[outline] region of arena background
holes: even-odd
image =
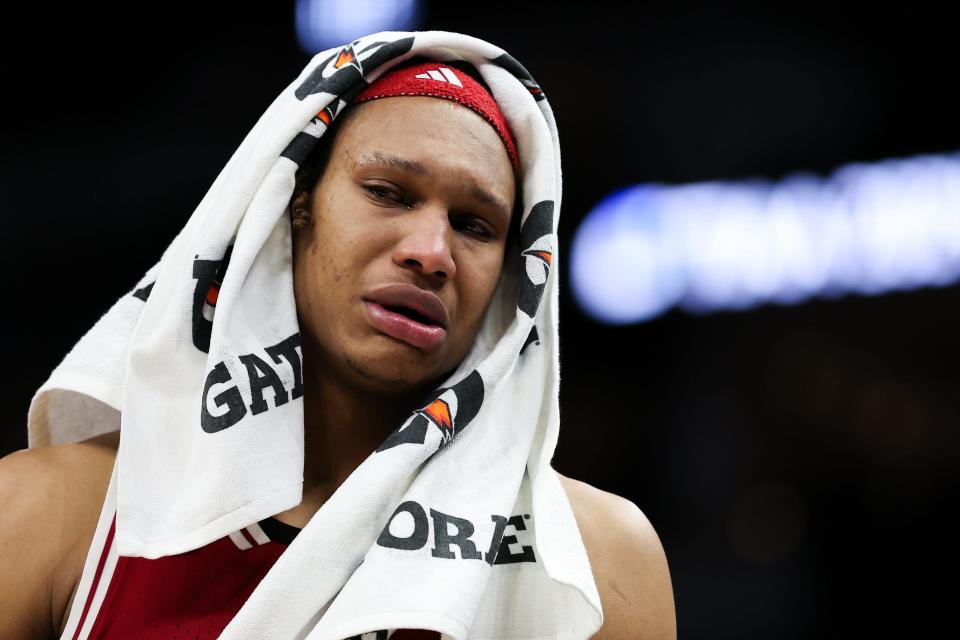
[[[631,499],[646,513],[662,537],[672,572],[681,638],[861,637],[872,634],[920,636],[953,624],[955,532],[948,518],[957,503],[960,454],[959,287],[949,287],[704,315],[675,311],[641,324],[611,329],[588,318],[572,300],[565,260],[571,235],[584,214],[611,190],[641,182],[682,183],[755,177],[777,178],[800,169],[825,174],[846,163],[960,150],[955,22],[920,3],[855,7],[834,3],[792,3],[789,9],[725,3],[712,7],[595,1],[587,3],[424,3],[419,28],[464,31],[501,45],[526,64],[546,90],[559,121],[565,176],[561,231],[563,428],[554,464],[560,471]],[[4,83],[0,192],[5,218],[3,262],[6,284],[2,454],[25,446],[25,415],[31,395],[78,338],[159,257],[258,116],[310,59],[296,44],[292,3],[166,3],[106,11],[87,4],[66,8],[36,4],[8,9],[1,65]]]

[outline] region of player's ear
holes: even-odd
[[[310,226],[312,222],[310,211],[310,195],[309,191],[304,190],[296,192],[291,200],[290,205],[291,225],[295,232]]]

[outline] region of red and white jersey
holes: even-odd
[[[112,640],[136,638],[140,640],[203,640],[217,638],[300,530],[273,518],[260,521],[190,552],[154,559],[118,556],[114,539],[116,502],[114,477],[111,481],[107,496],[61,640]],[[353,637],[359,640],[441,640],[439,632],[414,630],[380,630]]]

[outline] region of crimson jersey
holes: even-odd
[[[89,571],[85,570],[62,638],[72,640],[110,640],[136,638],[140,640],[211,639],[218,637],[299,530],[270,517],[190,552],[154,559],[117,556],[114,540],[115,513],[107,526],[99,526],[88,554]],[[435,631],[399,630],[390,633],[385,630],[362,635],[362,640],[440,640],[441,635]],[[108,524],[102,515],[101,525]]]

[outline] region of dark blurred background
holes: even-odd
[[[562,270],[562,433],[554,464],[561,472],[628,498],[641,507],[662,537],[673,578],[681,638],[781,638],[861,636],[880,633],[919,636],[953,623],[955,531],[948,521],[958,496],[960,374],[957,370],[960,286],[703,315],[673,311],[641,324],[612,328],[589,319],[572,299]],[[468,32],[504,47],[527,66],[545,89],[558,119],[564,164],[561,257],[579,220],[607,193],[626,185],[781,177],[799,169],[825,174],[847,163],[960,150],[960,92],[957,88],[957,39],[954,20],[921,3],[853,7],[830,3],[680,5],[595,2],[464,3],[424,1],[419,28]],[[85,5],[8,8],[0,64],[4,80],[0,197],[7,219],[2,256],[9,289],[4,320],[6,379],[0,454],[24,447],[26,411],[32,394],[80,336],[156,261],[265,108],[310,60],[296,41],[292,3],[167,2],[107,11]]]

